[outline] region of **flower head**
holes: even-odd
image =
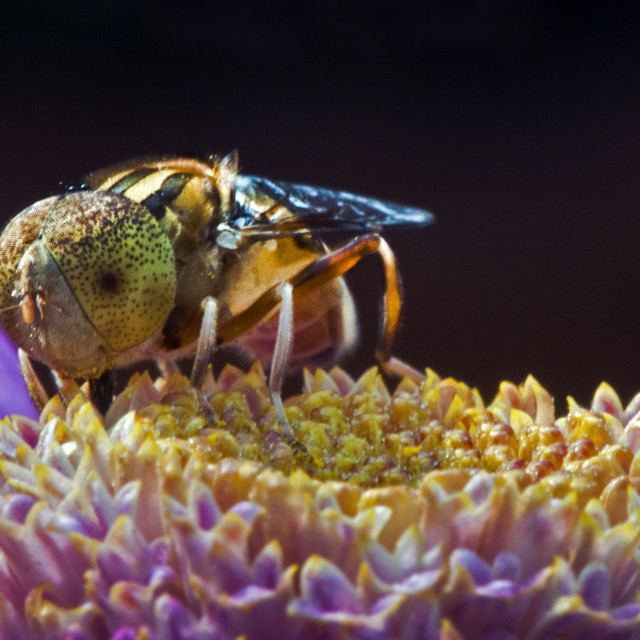
[[[355,382],[339,369],[306,376],[304,393],[287,401],[287,416],[309,455],[300,455],[281,435],[260,367],[245,374],[229,367],[215,381],[210,377],[204,392],[196,392],[181,375],[153,381],[146,375],[135,375],[103,418],[80,391],[66,406],[55,397],[36,420],[15,416],[0,423],[0,636],[27,638],[352,638],[356,639],[551,638],[635,638],[640,634],[640,504],[636,481],[640,468],[639,395],[625,410],[611,387],[601,385],[588,409],[569,401],[569,413],[558,418],[551,396],[531,377],[521,387],[505,382],[488,406],[473,388],[430,372],[421,386],[405,380],[390,392],[373,369]]]

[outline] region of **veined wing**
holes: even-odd
[[[376,231],[389,226],[404,227],[422,226],[432,223],[434,219],[432,214],[422,209],[405,206],[347,192],[272,180],[255,176],[237,175],[235,187],[235,205],[228,223],[237,230],[245,230],[251,235],[279,236],[292,235],[313,231]]]

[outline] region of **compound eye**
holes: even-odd
[[[153,335],[164,322],[173,307],[176,289],[175,257],[170,241],[157,222],[145,207],[121,195],[99,191],[86,191],[60,196],[46,217],[42,227],[41,238],[60,269],[79,305],[95,329],[113,350],[121,352],[139,345]]]

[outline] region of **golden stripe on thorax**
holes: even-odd
[[[116,172],[98,185],[96,189],[117,193],[145,206],[158,221],[174,246],[178,260],[190,251],[198,244],[220,198],[209,175],[199,171],[200,165],[192,166],[169,163],[162,167],[140,167]]]

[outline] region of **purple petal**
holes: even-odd
[[[165,566],[157,566],[152,569],[148,582],[151,587],[157,588],[162,585],[166,584],[170,584],[177,581],[177,576],[175,571],[171,567]]]
[[[6,502],[3,506],[0,515],[3,519],[12,521],[21,524],[23,524],[30,510],[37,500],[34,496],[23,494],[14,494],[8,496]]]
[[[13,414],[17,414],[32,418],[37,419],[39,414],[34,405],[20,371],[17,352],[16,348],[3,331],[0,328],[0,418]]]
[[[470,496],[474,503],[474,504],[479,505],[486,502],[495,488],[495,479],[491,474],[481,472],[471,478],[465,488],[466,493]]]
[[[256,585],[249,585],[236,591],[232,594],[228,594],[226,598],[229,604],[240,607],[254,604],[272,598],[273,592],[272,590]]]
[[[250,525],[255,521],[255,520],[264,510],[263,508],[255,503],[247,501],[243,501],[235,504],[229,511],[235,513],[241,517]]]
[[[159,626],[164,632],[166,638],[175,637],[177,638],[187,636],[186,631],[192,624],[192,617],[190,613],[180,601],[171,595],[164,594],[155,601],[155,608],[156,620]]]
[[[210,491],[206,487],[199,483],[197,483],[192,490],[191,500],[196,522],[201,529],[205,530],[209,530],[214,527],[221,517],[221,511]]]
[[[254,578],[257,584],[268,589],[275,589],[282,573],[282,553],[279,545],[274,541],[263,548],[254,563]]]
[[[64,640],[90,640],[90,636],[82,630],[70,630],[64,634]]]
[[[476,590],[477,594],[488,596],[492,598],[514,598],[518,593],[520,587],[511,581],[507,580],[495,580],[490,582],[489,582]]]
[[[493,574],[495,579],[511,580],[515,582],[519,579],[521,572],[520,560],[515,554],[508,552],[501,552],[496,557],[493,563]]]
[[[451,567],[462,566],[469,572],[476,585],[481,585],[485,584],[491,580],[491,572],[490,568],[485,561],[480,558],[476,553],[467,549],[456,549],[451,555],[450,561]]]
[[[413,574],[403,581],[394,585],[394,590],[401,593],[407,593],[409,594],[422,592],[432,588],[440,578],[442,574],[442,569],[432,570],[434,569],[415,573]]]
[[[614,620],[622,622],[626,620],[634,620],[635,618],[636,623],[640,618],[640,603],[632,603],[617,608],[612,610],[611,615]]]
[[[596,610],[605,610],[610,606],[611,586],[610,577],[607,569],[602,563],[591,563],[582,571],[579,581],[579,591],[586,605],[590,608]]]
[[[311,607],[319,612],[327,612],[340,611],[355,614],[361,613],[361,605],[355,588],[343,573],[334,565],[323,558],[316,556],[309,559],[302,571],[301,586],[303,597]]]
[[[138,636],[137,630],[132,627],[123,627],[119,629],[111,636],[111,640],[135,640]]]

